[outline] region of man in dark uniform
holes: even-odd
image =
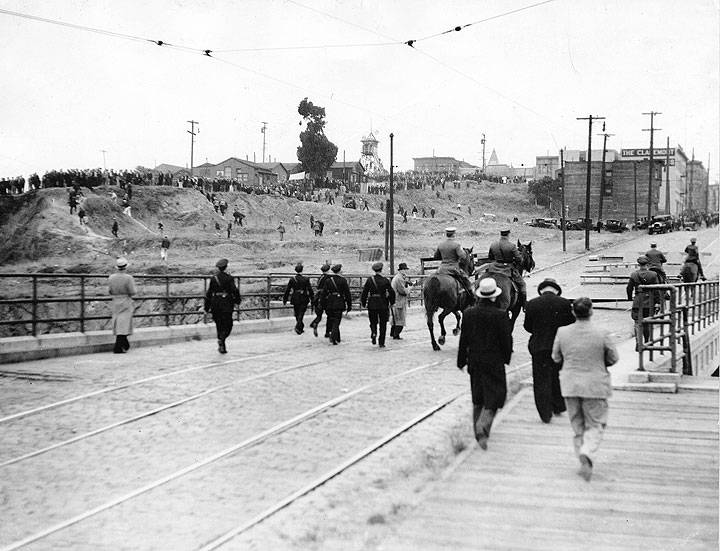
[[[465,272],[460,269],[459,262],[462,258],[467,260],[467,253],[455,239],[456,227],[449,227],[445,229],[446,235],[446,239],[439,244],[433,256],[434,259],[441,259],[441,264],[436,273],[450,275],[458,281],[463,289],[468,293],[467,297],[472,297],[473,293],[472,286]]]
[[[367,305],[371,331],[371,342],[374,345],[378,336],[378,323],[379,325],[379,337],[377,341],[379,348],[384,348],[385,344],[387,325],[389,318],[389,308],[395,301],[395,294],[388,279],[381,275],[383,264],[382,262],[376,262],[371,266],[375,274],[367,279],[361,294],[361,304],[364,308]]]
[[[488,254],[488,258],[494,262],[494,268],[500,270],[511,278],[517,288],[519,304],[525,304],[526,298],[526,286],[521,271],[522,257],[516,245],[509,240],[510,230],[507,229],[500,232],[500,239],[491,245]]]
[[[113,217],[113,222],[112,226],[111,231],[114,237],[118,237],[118,232],[119,228],[118,223],[115,217]]]
[[[240,294],[233,277],[225,272],[229,261],[224,258],[217,261],[216,265],[217,269],[210,281],[205,298],[204,310],[211,313],[216,325],[218,344],[218,351],[222,354],[227,353],[225,341],[231,332],[233,323],[232,317],[235,305],[241,302]]]
[[[482,449],[487,449],[487,442],[497,409],[502,408],[505,402],[507,391],[505,365],[510,363],[513,343],[510,323],[506,313],[496,307],[494,303],[502,291],[491,277],[480,281],[476,294],[479,299],[475,305],[465,310],[462,320],[462,326],[457,359],[457,367],[462,370],[467,364],[471,383],[471,391],[473,406],[473,425],[475,437]]]
[[[644,255],[637,258],[638,269],[630,275],[626,290],[628,300],[633,300],[631,315],[635,323],[636,343],[640,336],[641,319],[654,314],[655,300],[650,293],[639,291],[639,285],[651,285],[659,283],[658,275],[653,271],[649,270],[648,265],[648,258]],[[642,335],[645,342],[649,338],[650,332],[649,326],[642,327]]]
[[[322,275],[319,278],[317,282],[317,291],[313,303],[316,316],[309,326],[313,329],[314,336],[317,337],[318,333],[317,329],[322,318],[324,307],[325,292],[323,288],[324,282],[329,276],[327,272],[330,271],[330,265],[326,263],[321,268]],[[330,338],[326,331],[325,338]]]
[[[293,307],[296,324],[294,330],[299,335],[304,332],[304,324],[303,319],[308,305],[313,299],[313,292],[309,278],[302,275],[303,265],[299,262],[295,267],[296,275],[289,279],[283,298],[283,304],[286,305],[289,297]]]
[[[663,264],[667,262],[667,260],[663,253],[657,249],[657,243],[651,243],[650,248],[645,254],[648,259],[648,268],[658,274],[659,283],[666,283],[666,275],[663,269]]]
[[[558,328],[575,322],[570,301],[560,296],[562,292],[560,285],[553,279],[547,278],[538,285],[538,296],[527,303],[523,327],[531,334],[528,344],[528,349],[532,358],[533,384],[535,406],[543,423],[550,423],[553,414],[559,415],[567,409],[562,395],[559,380],[559,366],[553,361],[551,356],[554,341]]]
[[[687,256],[684,262],[688,262],[695,263],[698,267],[698,278],[704,281],[707,279],[704,275],[702,267],[700,260],[700,255],[699,250],[696,244],[697,239],[694,237],[690,239],[691,243],[686,247],[684,251]]]
[[[333,273],[327,277],[323,283],[323,289],[325,296],[325,311],[327,316],[326,329],[326,333],[329,337],[332,344],[336,345],[341,341],[341,337],[339,329],[342,318],[343,311],[351,312],[352,306],[352,301],[349,287],[346,279],[340,273],[343,265],[337,264],[331,267]]]

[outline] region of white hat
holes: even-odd
[[[444,229],[447,234],[454,233],[456,232],[456,227],[448,227]]]
[[[492,277],[488,277],[481,280],[478,287],[475,292],[476,296],[480,298],[491,298],[499,296],[502,292],[502,289],[498,287],[496,282]]]
[[[125,267],[129,264],[128,263],[127,259],[123,257],[119,257],[116,261],[116,265],[118,268]]]

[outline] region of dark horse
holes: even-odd
[[[426,280],[423,290],[423,295],[428,329],[430,333],[433,350],[440,350],[439,344],[445,344],[446,329],[444,325],[444,318],[452,312],[456,318],[456,326],[453,330],[453,335],[457,335],[460,330],[460,312],[473,303],[475,297],[468,297],[466,293],[461,293],[460,284],[449,274],[434,274]],[[470,276],[474,271],[474,263],[472,259],[472,248],[464,250],[468,253],[466,259],[460,260],[459,267]],[[433,319],[435,312],[439,309],[443,310],[438,316],[438,320],[441,330],[441,334],[437,342],[435,338]]]
[[[512,329],[524,304],[524,300],[519,299],[519,295],[510,277],[502,273],[488,271],[488,267],[492,270],[492,261],[488,261],[490,262],[479,268],[480,275],[478,281],[485,278],[490,277],[496,280],[498,287],[502,288],[502,293],[497,300],[497,306],[509,313]],[[532,241],[525,245],[518,240],[517,246],[522,258],[519,268],[522,274],[531,272],[535,267],[532,250]]]

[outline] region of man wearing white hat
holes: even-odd
[[[482,449],[486,449],[491,427],[497,410],[503,407],[507,393],[505,365],[510,363],[513,344],[512,331],[507,314],[493,304],[502,292],[493,278],[484,278],[480,283],[475,293],[478,298],[476,305],[464,310],[457,360],[457,367],[462,370],[467,364],[471,383],[471,391],[473,406],[473,425],[475,437]]]
[[[449,227],[445,229],[446,235],[446,239],[439,244],[433,256],[434,259],[441,260],[441,264],[436,273],[450,275],[458,281],[466,292],[468,297],[472,297],[474,292],[471,284],[466,274],[460,269],[459,262],[462,259],[467,259],[467,253],[455,239],[456,227]]]
[[[111,309],[112,313],[112,323],[113,333],[116,337],[116,341],[114,347],[113,352],[117,354],[125,353],[130,347],[127,336],[133,334],[133,329],[132,318],[134,309],[132,296],[136,293],[136,290],[133,277],[125,271],[129,262],[125,258],[121,257],[116,260],[116,266],[119,272],[109,275],[108,282],[109,293],[112,297]]]

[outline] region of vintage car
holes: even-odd
[[[605,223],[605,229],[610,232],[617,233],[621,233],[629,230],[629,229],[624,221],[612,219],[608,219]]]
[[[648,229],[648,234],[654,234],[671,232],[673,228],[673,219],[672,215],[654,215],[651,219]]]
[[[575,220],[569,220],[566,222],[567,226],[566,230],[582,230],[586,229],[594,230],[596,226],[592,223],[592,219],[579,218]]]
[[[551,218],[536,218],[527,223],[528,226],[543,228],[558,228],[558,220]]]

